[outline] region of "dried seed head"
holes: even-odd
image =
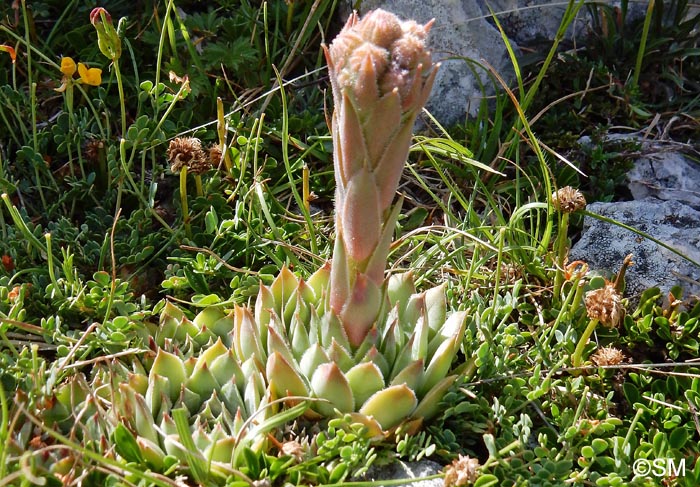
[[[288,455],[294,458],[297,463],[301,463],[304,458],[306,452],[306,448],[299,442],[294,440],[283,442],[279,452],[283,455]]]
[[[171,172],[178,174],[183,166],[187,166],[189,170],[197,174],[201,174],[211,167],[203,150],[199,139],[192,137],[179,137],[171,140],[166,154],[171,166]]]
[[[591,354],[591,359],[596,365],[601,366],[612,366],[620,364],[625,359],[625,355],[620,350],[613,347],[602,347],[597,350],[592,356]]]
[[[478,476],[479,463],[477,459],[472,458],[468,456],[464,456],[460,454],[457,459],[453,461],[451,465],[447,466],[445,471],[444,484],[445,487],[450,487],[467,485],[474,482]]]
[[[584,196],[580,191],[569,186],[565,186],[552,194],[552,204],[557,210],[566,213],[570,213],[584,209],[587,203]]]
[[[85,145],[84,152],[86,159],[92,163],[96,163],[99,161],[100,153],[104,151],[104,141],[94,138],[88,139]]]
[[[600,323],[607,327],[612,328],[617,326],[622,315],[623,311],[622,300],[620,295],[615,288],[614,283],[606,282],[605,286],[588,292],[585,297],[585,304],[589,318],[599,320]]]
[[[221,145],[217,143],[218,144],[213,144],[209,147],[208,152],[208,157],[210,164],[214,167],[218,167],[222,160],[223,154]]]

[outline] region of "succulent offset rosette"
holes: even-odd
[[[400,210],[400,203],[392,207],[392,203],[407,157],[416,117],[428,98],[437,71],[424,44],[432,23],[421,25],[413,21],[402,22],[394,15],[382,10],[374,10],[360,20],[356,13],[352,14],[341,32],[329,47],[324,47],[329,70],[335,107],[332,118],[336,183],[336,240],[333,257],[330,304],[341,320],[352,345],[358,347],[375,321],[380,307],[386,261],[395,223]]]

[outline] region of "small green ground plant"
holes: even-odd
[[[0,125],[0,235],[0,485],[205,485],[210,486],[379,484],[364,476],[371,466],[429,458],[445,465],[444,485],[697,485],[700,481],[697,418],[700,396],[700,371],[697,366],[700,304],[677,288],[667,297],[650,288],[632,308],[623,292],[625,261],[610,280],[590,275],[585,262],[567,262],[568,239],[585,206],[579,176],[569,165],[552,162],[547,147],[562,151],[549,137],[571,140],[588,132],[580,114],[602,112],[549,101],[546,94],[571,95],[567,82],[583,91],[591,68],[571,69],[571,64],[613,72],[607,56],[596,60],[591,53],[557,56],[563,33],[584,4],[571,1],[553,48],[530,82],[519,78],[463,127],[444,129],[427,114],[428,132],[414,136],[399,188],[404,205],[384,231],[394,238],[385,258],[408,324],[429,336],[426,358],[436,356],[437,335],[459,331],[449,365],[451,381],[430,413],[396,427],[367,407],[380,427],[343,408],[345,390],[321,390],[312,370],[310,384],[290,373],[265,404],[267,372],[303,359],[286,357],[284,347],[250,353],[263,342],[248,339],[246,305],[265,302],[254,311],[258,322],[278,314],[292,337],[301,333],[294,320],[308,312],[299,302],[329,276],[312,276],[333,254],[339,226],[333,226],[333,141],[323,109],[332,105],[321,41],[331,42],[337,29],[334,1],[200,2],[109,3],[107,10],[50,1],[0,6]],[[606,6],[588,6],[599,42],[627,55],[618,75],[638,87],[610,85],[604,106],[615,105],[625,123],[644,124],[644,113],[694,113],[690,73],[695,67],[695,17],[670,24],[657,20],[684,11],[686,4],[656,1],[637,28],[621,26]],[[645,79],[654,74],[674,85],[682,103],[666,106],[644,94]],[[342,365],[340,327],[330,324],[319,334],[319,349]],[[596,108],[606,74],[595,74],[596,84],[574,101]],[[463,319],[456,327],[432,329],[447,308]],[[594,143],[589,168],[606,168],[608,155]],[[376,359],[358,363],[364,378],[383,368]],[[304,355],[303,339],[290,339],[290,353]],[[610,187],[601,194],[584,191],[589,200],[611,198]],[[411,271],[416,283],[408,286],[397,277]],[[261,365],[235,357],[266,357]],[[354,365],[340,369],[352,378]]]

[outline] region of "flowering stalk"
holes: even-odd
[[[97,7],[92,10],[90,14],[90,21],[97,31],[98,39],[98,46],[103,55],[112,61],[115,71],[115,75],[117,82],[120,101],[121,117],[121,133],[122,137],[126,137],[126,116],[125,101],[122,78],[119,66],[119,59],[121,56],[121,40],[117,31],[114,27],[112,21],[111,16],[107,10],[101,7]]]
[[[352,14],[341,32],[329,47],[323,46],[328,65],[335,107],[332,117],[332,128],[336,182],[336,239],[333,256],[330,289],[330,306],[340,319],[353,347],[360,345],[375,322],[382,300],[382,288],[389,249],[401,205],[392,203],[408,153],[415,119],[428,97],[437,70],[424,44],[432,23],[420,25],[413,21],[402,22],[393,14],[380,10],[369,12],[361,21],[357,13]]]
[[[581,192],[569,186],[566,186],[551,194],[552,206],[561,213],[561,219],[556,246],[557,254],[557,266],[553,291],[555,299],[559,299],[563,282],[563,278],[564,268],[566,264],[568,249],[568,238],[569,214],[585,208],[587,202]]]
[[[187,236],[191,237],[190,219],[187,198],[187,176],[189,172],[194,173],[198,197],[203,195],[201,175],[212,167],[211,163],[209,159],[202,148],[200,139],[192,137],[179,137],[172,140],[169,145],[166,155],[171,165],[170,169],[173,174],[179,175],[179,181],[180,195],[184,226]]]
[[[609,328],[617,327],[623,312],[622,300],[613,283],[606,280],[604,287],[590,291],[586,295],[584,300],[588,316],[590,321],[580,338],[575,350],[571,358],[573,367],[579,367],[582,363],[582,354],[589,339],[596,327],[600,323]]]

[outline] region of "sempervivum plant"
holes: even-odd
[[[184,312],[170,303],[165,306],[158,326],[149,331],[152,354],[143,367],[99,368],[92,385],[114,399],[110,417],[134,438],[132,450],[160,466],[169,456],[184,459],[188,464],[216,460],[221,468],[238,466],[240,444],[264,450],[267,430],[299,414],[313,420],[344,414],[365,425],[368,436],[381,438],[398,430],[411,433],[438,411],[438,403],[457,376],[449,374],[464,333],[466,313],[447,314],[444,285],[417,293],[411,272],[385,277],[387,258],[401,203],[392,204],[409,149],[414,121],[427,99],[436,70],[424,45],[430,26],[401,21],[390,13],[377,9],[361,19],[354,13],[333,43],[324,49],[331,77],[335,109],[332,118],[336,180],[336,240],[332,260],[304,281],[284,267],[270,286],[261,285],[253,308],[238,306],[227,312],[222,305],[211,305],[189,321]]]

